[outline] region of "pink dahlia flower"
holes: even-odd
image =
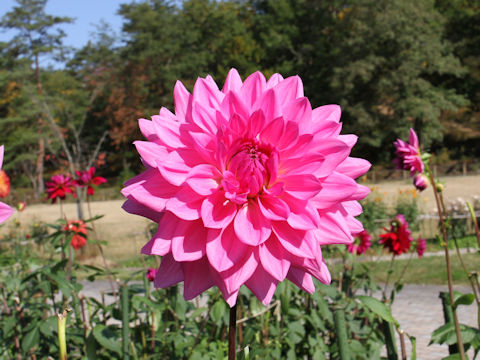
[[[421,258],[425,252],[426,248],[426,239],[424,238],[419,237],[417,240],[417,245],[416,250],[419,258]]]
[[[158,231],[142,250],[143,254],[163,256],[155,281],[156,287],[167,287],[184,280],[184,298],[191,299],[212,286],[217,286],[230,306],[234,306],[241,285],[246,285],[265,305],[270,302],[278,283],[286,278],[309,293],[315,291],[312,276],[324,283],[330,283],[330,275],[322,257],[320,245],[352,243],[352,234],[363,231],[362,224],[354,218],[363,211],[357,201],[369,194],[369,188],[357,184],[354,179],[364,174],[371,165],[365,160],[348,156],[357,139],[355,135],[341,135],[340,108],[334,104],[313,109],[303,93],[303,85],[298,75],[285,79],[276,73],[267,81],[260,72],[253,73],[243,83],[236,69],[231,69],[224,86],[221,91],[210,76],[197,79],[191,95],[179,81],[174,88],[175,114],[164,108],[151,120],[139,119],[140,128],[147,141],[134,142],[147,170],[127,182],[122,192],[128,199],[122,207],[128,212],[141,215],[159,223]]]
[[[360,255],[362,254],[371,247],[371,235],[367,232],[369,231],[364,230],[355,236],[355,241],[350,244],[347,245],[347,251],[351,253],[357,253],[355,254]],[[357,244],[357,240],[358,238],[358,242]]]
[[[9,206],[1,202],[0,203],[0,223],[4,222],[12,215],[14,210]],[[3,163],[4,151],[4,145],[0,146],[0,172]]]
[[[413,183],[416,189],[420,191],[421,191],[425,190],[428,186],[430,182],[427,176],[423,174],[418,174],[414,176]]]
[[[106,182],[105,177],[95,176],[96,169],[92,166],[86,171],[76,171],[77,178],[76,181],[77,185],[81,187],[87,187],[87,195],[94,195],[95,190],[94,189],[94,185],[97,186],[102,184]]]
[[[410,170],[410,175],[412,176],[416,173],[423,173],[424,169],[424,164],[422,160],[420,150],[418,138],[414,130],[410,128],[409,140],[409,144],[400,139],[394,142],[396,149],[396,153],[397,157],[394,161],[397,169]]]

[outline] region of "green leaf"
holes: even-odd
[[[111,329],[104,325],[98,323],[93,330],[93,335],[98,343],[103,347],[107,349],[115,352],[121,356],[121,343],[119,339],[116,335]]]
[[[382,302],[372,297],[368,296],[356,296],[362,303],[364,305],[381,318],[386,321],[393,324],[397,325],[397,321],[393,317],[389,308]]]
[[[218,324],[222,321],[224,314],[226,313],[227,307],[223,299],[221,299],[214,304],[211,311],[210,315],[213,321]]]
[[[455,309],[460,305],[471,305],[475,299],[474,295],[470,293],[471,294],[464,294],[457,298],[455,300],[453,307]]]
[[[86,353],[88,360],[94,360],[98,357],[96,356],[97,350],[97,343],[93,334],[91,331],[87,338],[86,343]]]
[[[24,352],[29,352],[31,348],[35,348],[38,343],[40,338],[40,334],[39,327],[35,326],[23,337],[21,345]]]

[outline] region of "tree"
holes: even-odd
[[[63,56],[62,39],[65,35],[58,25],[72,22],[72,18],[53,16],[45,13],[46,0],[16,0],[17,5],[9,12],[4,15],[0,22],[0,28],[13,30],[17,33],[8,44],[9,51],[16,54],[17,59],[26,59],[23,63],[28,65],[15,75],[20,75],[17,80],[26,92],[31,92],[31,96],[40,97],[44,96],[43,89],[40,62],[42,58],[47,57],[60,60]],[[29,127],[38,134],[35,164],[35,178],[33,185],[37,198],[44,190],[44,184],[43,179],[46,135],[47,128],[40,111],[34,107],[31,107],[30,122]],[[36,88],[35,92],[32,88],[33,84]],[[29,137],[28,142],[33,139]]]
[[[447,86],[442,80],[447,77],[461,77],[466,71],[455,56],[451,45],[442,38],[445,23],[444,19],[435,8],[432,0],[360,0],[344,6],[342,16],[338,13],[336,30],[338,41],[339,55],[331,78],[333,91],[341,100],[347,129],[361,135],[363,142],[359,150],[364,152],[369,148],[372,159],[379,158],[379,149],[390,148],[392,140],[408,131],[408,127],[414,127],[421,138],[421,142],[428,147],[434,141],[442,141],[440,118],[442,111],[448,110],[455,111],[458,106],[466,103],[465,98],[457,93],[455,88]]]

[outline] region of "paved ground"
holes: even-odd
[[[430,339],[430,335],[437,327],[441,326],[444,322],[441,302],[438,296],[440,291],[447,291],[447,286],[431,285],[405,285],[403,289],[396,297],[393,307],[393,315],[399,322],[402,329],[417,338],[417,360],[439,360],[448,355],[448,351],[447,346],[434,345],[428,346]],[[93,283],[85,282],[83,293],[87,296],[94,296],[99,298],[101,290],[109,291],[110,287],[107,281],[97,281]],[[473,307],[460,307],[459,312],[459,316],[460,322],[475,327],[476,311]],[[469,292],[469,287],[456,287],[455,289],[462,292]],[[411,346],[407,339],[407,354],[411,355]],[[473,359],[473,351],[468,353],[470,359]],[[397,338],[397,347],[401,345]]]

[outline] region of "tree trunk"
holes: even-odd
[[[43,177],[44,171],[45,144],[45,140],[42,136],[38,142],[38,151],[36,163],[36,171],[35,169],[36,183],[37,185],[35,191],[35,198],[38,199],[45,190]]]

